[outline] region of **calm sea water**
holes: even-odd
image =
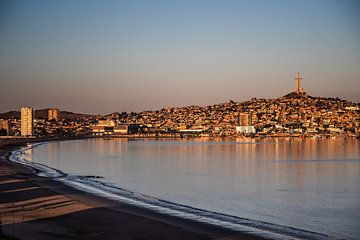
[[[273,139],[269,140],[237,139],[232,141],[188,140],[180,140],[88,139],[47,143],[26,151],[26,158],[31,161],[44,164],[70,174],[103,176],[102,181],[136,192],[177,203],[226,214],[308,230],[346,239],[360,239],[360,142],[355,140],[331,139],[327,140],[311,139]]]

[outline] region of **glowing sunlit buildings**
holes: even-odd
[[[250,112],[245,112],[247,113],[240,112],[238,116],[238,126],[236,127],[236,131],[237,133],[250,134],[254,134],[256,133],[256,129],[252,125],[253,120],[252,119],[252,113]]]
[[[59,111],[60,113],[59,109],[53,108],[49,109],[48,110],[48,120],[53,120],[58,121],[59,117]]]
[[[34,125],[34,109],[30,107],[22,107],[21,110],[21,136],[31,136],[33,135]]]

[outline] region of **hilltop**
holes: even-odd
[[[305,92],[301,92],[297,93],[296,91],[292,92],[289,93],[282,97],[285,98],[308,98],[310,97],[311,99],[311,96]]]

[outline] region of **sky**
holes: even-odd
[[[154,110],[168,107],[194,105],[204,106],[231,100],[240,101],[248,100],[253,97],[274,98],[280,97],[294,90],[296,71],[303,75],[302,88],[312,96],[337,97],[360,103],[360,0],[304,0],[300,1],[284,0],[177,0],[130,0],[126,1],[64,0],[59,1],[37,0],[1,0],[0,5],[0,112],[18,109],[22,106],[31,106],[37,109],[52,107],[75,112],[104,114],[112,112]]]

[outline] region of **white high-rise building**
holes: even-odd
[[[34,109],[30,107],[22,107],[21,110],[21,136],[33,136],[34,122],[35,113],[34,115]]]

